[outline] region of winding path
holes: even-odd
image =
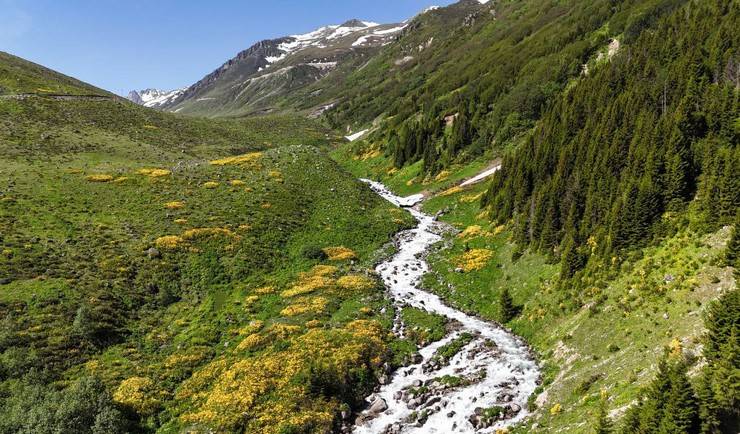
[[[407,305],[441,315],[453,321],[458,327],[444,339],[421,349],[413,365],[399,369],[377,393],[367,398],[370,408],[360,415],[353,430],[354,434],[409,433],[425,434],[468,433],[490,433],[518,422],[527,416],[526,404],[528,398],[537,386],[540,374],[538,366],[524,342],[498,325],[473,317],[446,305],[439,297],[420,288],[421,277],[429,270],[425,257],[429,248],[441,239],[440,233],[444,228],[435,218],[420,211],[417,206],[424,198],[419,195],[406,198],[397,197],[381,184],[364,179],[377,194],[396,205],[406,209],[418,220],[418,227],[397,234],[398,252],[394,257],[376,267],[397,306]],[[453,342],[463,343],[461,350],[448,360],[436,353],[440,348]],[[399,336],[404,333],[402,321],[397,317],[395,331]],[[440,379],[447,375],[447,381]]]

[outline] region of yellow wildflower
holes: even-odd
[[[91,182],[100,183],[105,183],[113,181],[114,177],[110,175],[104,174],[93,174],[95,175],[90,175],[86,177],[87,180]]]
[[[486,249],[472,249],[461,256],[457,261],[458,266],[465,272],[477,271],[484,268],[493,256],[493,251]]]
[[[151,379],[144,377],[132,377],[123,381],[114,393],[113,396],[114,401],[131,408],[141,415],[152,415],[159,405],[158,401],[152,397],[154,393],[154,384]]]
[[[242,155],[224,158],[225,159],[214,160],[210,162],[211,165],[220,166],[234,165],[247,166],[256,166],[256,164],[261,158],[263,154],[260,152],[255,152]]]
[[[329,259],[333,261],[340,261],[352,259],[357,258],[356,253],[352,250],[342,246],[337,247],[328,247],[323,249],[324,253],[326,253]]]
[[[365,276],[357,275],[349,275],[341,277],[337,281],[337,285],[344,289],[347,289],[355,291],[365,291],[371,289],[375,287],[375,281]]]
[[[267,339],[263,336],[257,333],[254,333],[247,336],[236,348],[239,351],[248,351],[253,350],[265,343]]]
[[[159,248],[163,249],[172,250],[176,249],[182,246],[185,242],[182,237],[178,236],[164,236],[159,238],[155,241],[155,245]]]
[[[444,197],[448,196],[453,195],[462,191],[463,191],[462,187],[458,186],[455,186],[440,193],[439,196],[443,196]]]
[[[172,202],[168,202],[164,205],[166,209],[170,209],[173,210],[177,209],[181,209],[185,207],[185,203],[180,201],[174,201]]]
[[[166,169],[147,168],[143,168],[138,171],[139,174],[153,178],[158,178],[165,177],[171,175],[171,171]]]
[[[557,403],[550,409],[550,414],[554,416],[559,414],[562,410],[562,408],[561,404]]]

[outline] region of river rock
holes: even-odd
[[[388,407],[386,401],[382,398],[378,397],[373,402],[368,410],[370,414],[378,414],[388,409]]]

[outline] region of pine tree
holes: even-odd
[[[728,266],[734,267],[736,271],[740,268],[740,229],[739,227],[740,223],[736,222],[735,226],[734,226],[730,240],[728,243],[725,258]]]
[[[613,431],[613,424],[608,414],[607,399],[602,399],[599,409],[599,412],[596,420],[596,424],[594,430],[594,434],[611,434]]]
[[[507,323],[513,319],[517,316],[518,312],[508,288],[506,286],[502,292],[500,296],[500,316],[503,323]]]
[[[666,397],[666,404],[661,422],[661,425],[658,432],[661,434],[687,434],[698,433],[699,424],[698,415],[698,403],[691,384],[688,378],[686,362],[682,359],[673,363],[671,371],[669,375],[670,379],[670,390]]]
[[[699,417],[701,421],[700,430],[700,434],[721,434],[720,408],[714,399],[714,393],[712,389],[712,370],[707,367],[700,378],[696,393],[699,400]]]

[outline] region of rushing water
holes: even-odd
[[[441,225],[433,217],[422,212],[416,207],[424,198],[419,195],[406,198],[397,197],[381,184],[368,180],[364,180],[379,195],[396,205],[407,209],[419,221],[416,228],[399,233],[397,237],[398,253],[378,266],[377,270],[397,305],[407,305],[446,317],[460,326],[442,340],[420,349],[416,363],[398,370],[378,392],[367,399],[370,406],[359,418],[353,430],[357,434],[406,433],[488,433],[517,423],[527,416],[526,403],[539,382],[539,368],[523,341],[497,325],[471,316],[448,306],[437,296],[421,289],[421,278],[429,270],[424,256],[429,248],[440,240]],[[434,357],[438,349],[467,333],[474,337],[447,364]],[[462,379],[464,383],[451,386],[437,379],[447,375]],[[398,317],[394,331],[401,336],[404,332],[403,325]],[[500,409],[486,411],[496,406]]]

